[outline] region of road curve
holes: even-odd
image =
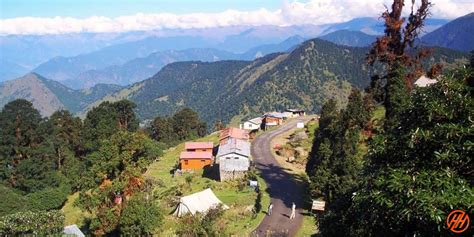
[[[287,173],[279,164],[271,152],[271,140],[277,136],[291,129],[296,127],[297,122],[304,122],[310,119],[307,116],[290,121],[273,131],[264,134],[258,137],[252,142],[251,153],[257,169],[261,172],[263,178],[267,184],[268,189],[273,205],[273,211],[271,216],[266,215],[263,220],[254,232],[259,236],[294,236],[300,227],[302,222],[301,208],[303,203],[302,194],[302,187],[295,182],[291,174]],[[296,218],[292,220],[289,219],[291,211],[292,201],[297,205]],[[261,207],[266,211],[267,207]]]

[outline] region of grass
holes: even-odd
[[[75,224],[80,227],[83,225],[86,218],[90,217],[90,214],[87,213],[83,211],[73,203],[79,198],[79,192],[77,192],[69,196],[66,202],[61,210],[64,213],[65,217],[65,225],[70,225]]]
[[[257,194],[246,186],[241,190],[239,190],[239,182],[247,182],[245,181],[239,181],[219,182],[213,179],[203,176],[203,172],[186,173],[181,176],[172,177],[172,173],[177,163],[180,152],[184,150],[184,142],[175,147],[168,149],[160,159],[150,165],[144,176],[154,180],[158,183],[155,188],[154,193],[161,199],[162,207],[165,212],[165,217],[164,224],[160,229],[159,234],[165,236],[173,235],[179,224],[179,220],[171,215],[177,205],[178,197],[191,194],[207,188],[211,188],[218,198],[224,203],[230,207],[225,213],[219,224],[226,226],[226,235],[232,235],[247,236],[255,229],[264,217],[264,212],[257,213],[256,218],[252,218],[252,209],[256,201]],[[215,133],[203,138],[198,139],[195,141],[211,141],[218,144],[218,134]],[[262,198],[262,207],[268,206],[270,201],[269,195],[264,192]],[[259,177],[259,183],[261,190],[266,190],[266,186],[263,180]]]

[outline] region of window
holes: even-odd
[[[201,163],[204,163],[205,161],[206,160],[201,160]]]
[[[188,165],[188,160],[184,160],[184,164],[187,165]]]

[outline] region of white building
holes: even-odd
[[[261,117],[257,117],[249,120],[243,123],[243,124],[242,128],[246,130],[256,130],[260,129],[262,123],[262,119]]]
[[[250,165],[249,156],[250,158],[250,144],[249,142],[237,139],[233,139],[225,143],[220,145],[216,161],[219,165],[219,169],[220,179],[222,181],[233,179],[242,178],[248,170]]]

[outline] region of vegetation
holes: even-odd
[[[149,201],[148,195],[143,196],[148,187],[142,176],[148,165],[162,154],[163,146],[153,141],[143,132],[138,130],[138,121],[133,111],[134,105],[131,101],[105,102],[90,111],[84,121],[74,117],[67,111],[57,111],[48,118],[42,118],[38,111],[27,100],[16,100],[6,104],[0,114],[0,129],[2,137],[0,144],[0,183],[2,201],[0,212],[4,225],[0,226],[0,232],[15,235],[32,233],[41,234],[51,234],[60,233],[64,224],[64,216],[57,210],[62,208],[71,192],[80,192],[79,206],[85,211],[91,213],[89,229],[96,235],[118,232],[149,234],[161,223],[159,207],[156,202]],[[37,219],[49,225],[46,230],[39,224],[29,219]],[[141,214],[154,216],[155,218],[142,219]],[[117,196],[124,200],[117,204]],[[52,222],[44,221],[46,215]],[[60,226],[59,232],[54,226]],[[120,218],[123,211],[124,219]],[[136,211],[142,212],[138,216]]]
[[[63,228],[64,216],[61,212],[57,211],[53,211],[45,212],[47,211],[36,212],[27,211],[23,212],[19,212],[12,214],[0,217],[0,235],[10,235],[14,236],[19,235],[57,235],[62,233]]]
[[[447,72],[437,78],[438,82],[425,88],[414,87],[413,82],[423,71],[421,59],[428,54],[422,51],[417,55],[407,53],[408,48],[412,46],[431,5],[428,1],[422,1],[417,11],[410,14],[406,25],[402,24],[404,20],[401,16],[404,4],[404,0],[394,0],[391,10],[384,13],[383,17],[386,21],[386,34],[375,43],[369,57],[369,62],[377,61],[385,65],[386,73],[379,77],[375,77],[367,97],[372,95],[384,105],[386,112],[378,108],[370,120],[371,110],[361,110],[360,99],[350,99],[347,108],[338,113],[332,100],[323,107],[320,124],[313,147],[311,164],[308,163],[307,171],[312,181],[311,190],[314,198],[324,199],[327,203],[327,209],[320,219],[320,230],[323,235],[345,235],[372,236],[389,235],[418,236],[447,235],[449,232],[445,225],[445,220],[449,212],[454,209],[471,211],[474,198],[474,190],[472,186],[472,163],[469,158],[473,156],[471,147],[472,121],[474,106],[472,98],[473,65]],[[441,71],[439,65],[435,65],[426,73],[430,76],[437,76]],[[364,118],[358,123],[344,118],[343,113],[350,112],[356,118]],[[347,130],[341,125],[346,123],[356,125],[354,130]],[[368,109],[370,104],[365,100],[363,104]],[[359,140],[368,137],[368,144]]]
[[[189,108],[183,108],[175,113],[172,117],[156,117],[148,128],[150,136],[156,141],[164,143],[168,145],[175,145],[179,142],[182,141],[195,139],[204,136],[207,132],[207,126],[205,122],[201,121],[197,113]]]

